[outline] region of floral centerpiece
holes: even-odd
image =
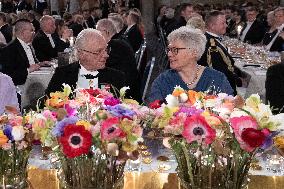
[[[130,158],[134,159],[138,157],[137,148],[139,141],[142,141],[142,129],[140,126],[140,115],[139,111],[140,107],[137,102],[130,99],[125,99],[124,95],[127,88],[120,89],[120,98],[115,98],[112,94],[105,90],[95,89],[82,89],[75,91],[76,95],[73,99],[69,98],[71,91],[69,86],[65,85],[63,92],[52,93],[51,98],[47,100],[45,109],[40,113],[34,113],[31,120],[33,130],[37,136],[45,146],[50,146],[58,157],[59,163],[62,172],[61,176],[63,181],[62,186],[68,188],[95,188],[106,189],[119,188],[121,183],[123,183],[123,173],[126,160]]]
[[[176,157],[178,165],[177,171],[182,184],[187,188],[241,189],[247,185],[247,175],[250,167],[250,163],[257,152],[259,148],[266,148],[272,144],[272,139],[279,124],[273,116],[269,107],[261,102],[258,95],[253,95],[244,101],[242,98],[230,96],[222,93],[218,94],[210,95],[200,92],[196,92],[191,90],[187,91],[177,86],[172,93],[166,97],[167,104],[162,104],[157,101],[150,104],[150,108],[155,108],[155,114],[152,127],[163,130],[164,140],[164,144],[170,147],[173,151]]]
[[[19,116],[15,113],[4,114],[4,115],[0,116],[0,175],[1,179],[0,188],[25,188],[27,185],[27,167],[28,159],[31,149],[33,139],[33,135],[31,131],[31,128],[24,116]]]

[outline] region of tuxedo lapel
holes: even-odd
[[[67,81],[69,85],[70,85],[72,89],[76,89],[77,85],[78,77],[80,66],[81,65],[77,62],[75,63],[70,64],[69,68],[67,69],[66,70],[66,76],[64,77],[68,78]]]
[[[28,67],[29,67],[29,63],[27,55],[24,49],[18,39],[15,39],[15,44],[16,48],[17,48],[22,60],[23,60],[22,62]]]

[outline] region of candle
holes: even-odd
[[[238,25],[237,28],[237,33],[239,37],[242,30],[242,26],[240,25]]]
[[[2,11],[2,2],[0,2],[0,11]]]
[[[69,41],[70,43],[70,47],[73,47],[74,45],[74,37],[70,37]]]

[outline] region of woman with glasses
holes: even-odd
[[[191,89],[197,91],[206,91],[209,93],[226,93],[232,95],[234,91],[231,87],[225,75],[222,73],[211,68],[198,65],[197,62],[202,55],[205,49],[206,39],[203,33],[198,29],[193,29],[185,26],[175,30],[169,34],[168,39],[169,43],[168,48],[168,55],[171,69],[164,72],[157,77],[154,81],[152,85],[150,96],[149,98],[150,102],[156,100],[163,100],[169,94],[171,94],[175,86],[179,86],[187,90]]]

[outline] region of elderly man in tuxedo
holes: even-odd
[[[89,87],[98,88],[96,87],[102,88],[106,86],[112,86],[118,89],[122,88],[125,84],[125,75],[121,72],[117,70],[112,69],[105,66],[108,57],[107,48],[107,44],[104,38],[101,33],[97,30],[88,28],[84,30],[78,34],[78,36],[74,46],[77,52],[78,57],[79,61],[68,65],[56,68],[55,72],[50,82],[46,91],[46,94],[49,96],[50,92],[61,91],[63,87],[62,84],[64,83],[70,85],[72,89],[81,88],[91,88]]]
[[[40,62],[41,61],[49,61],[53,58],[56,58],[57,56],[57,50],[56,41],[53,35],[56,29],[55,22],[54,18],[48,15],[44,15],[40,20],[40,27],[41,29],[39,30],[34,38],[32,43],[35,50],[36,55]]]

